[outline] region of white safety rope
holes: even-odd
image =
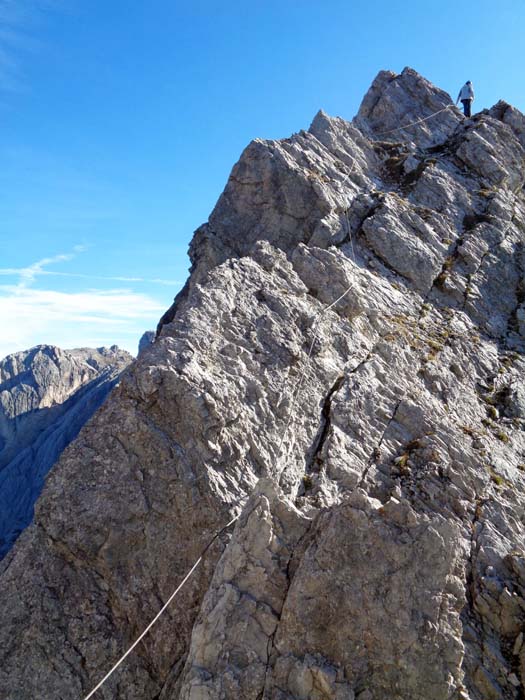
[[[201,562],[204,556],[215,540],[227,529],[239,519],[240,513],[226,525],[216,533],[206,546],[201,554],[181,582],[173,592],[163,606],[136,640],[120,658],[96,686],[87,694],[83,700],[89,700],[103,685],[117,669],[127,657],[148,633],[163,614],[194,572]]]
[[[452,104],[450,104],[445,107],[431,114],[426,117],[390,130],[374,133],[371,135],[376,136],[380,136],[385,135],[399,131],[404,130],[410,127],[420,124],[429,120],[451,108],[456,106]]]
[[[89,700],[98,691],[148,633],[167,609],[171,603],[190,578],[201,562],[204,556],[212,544],[221,534],[238,520],[241,514],[240,512],[226,525],[215,534],[178,586],[169,597],[166,602],[140,635],[100,681],[82,700]],[[284,441],[290,425],[294,406],[306,375],[306,367],[301,374],[292,393],[292,400],[289,407],[287,420],[277,450],[277,463],[279,462]],[[312,325],[314,335],[309,347],[306,360],[310,360],[317,337],[319,323],[326,312],[333,308],[349,293],[353,286],[352,283],[337,299],[322,309],[317,315]],[[354,164],[343,181],[345,183],[352,171],[356,161],[354,159]],[[287,465],[284,465],[281,473]]]

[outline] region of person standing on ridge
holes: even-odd
[[[470,80],[468,80],[459,92],[456,104],[461,100],[463,107],[465,117],[470,118],[471,116],[471,105],[474,100],[474,90],[472,84]]]

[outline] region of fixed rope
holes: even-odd
[[[240,512],[212,537],[198,558],[180,583],[170,596],[166,602],[140,635],[119,659],[101,680],[82,700],[89,700],[101,688],[158,621],[201,563],[206,553],[217,538],[240,518]],[[306,367],[299,377],[293,392],[287,420],[277,451],[277,458],[279,462],[286,434],[290,425],[293,409],[306,374]],[[318,315],[312,326],[315,332],[307,354],[307,361],[311,357],[317,336],[319,322],[324,314],[331,309],[349,293],[353,286],[353,282],[336,300],[325,307]],[[285,464],[280,473],[284,471]]]
[[[148,633],[155,624],[160,618],[199,565],[208,550],[219,536],[240,518],[240,513],[226,525],[217,532],[208,543],[197,560],[157,614],[140,635],[114,665],[110,670],[94,688],[85,696],[83,700],[89,700],[104,684]]]
[[[100,689],[144,638],[161,617],[201,563],[205,555],[217,538],[240,518],[240,512],[212,537],[198,558],[159,611],[138,637],[100,681],[82,700],[89,700]],[[277,450],[277,463],[279,463],[284,442],[290,425],[294,407],[306,375],[308,362],[310,360],[317,337],[319,323],[326,312],[334,307],[353,289],[353,282],[337,299],[326,306],[318,313],[312,325],[314,333],[307,355],[305,367],[298,379],[292,394],[292,399],[289,407],[287,420]],[[356,162],[354,158],[354,163],[341,184],[344,184],[352,172]],[[286,465],[283,465],[280,474],[284,471]],[[284,392],[279,395],[279,402]]]
[[[404,130],[411,127],[422,123],[427,121],[444,112],[451,108],[456,106],[452,104],[450,104],[445,107],[425,117],[418,120],[396,128],[381,132],[373,133],[373,136],[380,136]]]

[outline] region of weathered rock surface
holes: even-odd
[[[414,139],[419,147],[427,147],[441,143],[455,130],[460,112],[453,105],[450,96],[445,92],[437,88],[411,68],[406,68],[399,76],[390,71],[380,71],[363,100],[355,121],[366,133],[371,133],[373,137],[379,135],[396,141]],[[428,118],[438,112],[438,120]],[[407,126],[416,122],[415,126]]]
[[[101,698],[180,700],[422,700],[519,700],[525,689],[525,470],[524,117],[503,102],[465,122],[445,94],[408,68],[400,75],[380,73],[352,124],[319,112],[309,130],[280,141],[254,141],[244,152],[207,224],[198,229],[191,246],[192,272],[185,287],[160,322],[156,341],[145,349],[108,400],[63,454],[38,502],[36,519],[3,563],[0,620],[0,689],[7,698],[76,698],[84,696],[151,619],[218,529],[240,512],[233,534],[222,533],[164,618],[97,694]],[[427,121],[391,132],[419,118]]]
[[[139,341],[138,350],[138,355],[144,350],[154,341],[155,337],[155,331],[150,330],[144,332]]]
[[[76,436],[84,424],[102,403],[125,367],[132,359],[129,354],[116,348],[62,350],[54,346],[43,345],[11,355],[0,362],[0,558],[5,555],[18,535],[32,521],[34,504],[42,490],[45,477],[64,449]]]

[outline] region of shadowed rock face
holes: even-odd
[[[65,351],[53,346],[41,345],[26,351],[10,355],[0,362],[0,557],[4,557],[18,535],[32,520],[34,503],[40,494],[47,474],[66,446],[78,433],[80,429],[102,403],[125,367],[132,359],[130,355],[116,347]]]
[[[380,700],[520,699],[525,679],[524,613],[525,607],[525,426],[524,160],[525,117],[503,102],[465,122],[456,108],[445,109],[449,97],[408,68],[400,75],[380,73],[353,123],[319,113],[309,129],[282,141],[253,141],[242,154],[209,221],[197,231],[191,245],[192,271],[184,290],[161,320],[156,341],[144,349],[105,404],[65,451],[38,502],[34,521],[2,564],[0,626],[0,689],[7,698],[78,698],[87,693],[159,609],[216,530],[241,511],[233,534],[222,534],[161,622],[98,694],[100,698],[179,700]],[[391,134],[390,129],[439,112],[429,120]],[[314,332],[319,313],[348,289],[343,299],[324,314]],[[282,453],[277,449],[289,418]],[[291,392],[303,375],[295,403]]]
[[[138,347],[138,355],[149,346],[154,341],[155,337],[155,332],[150,330],[145,332],[140,339]]]

